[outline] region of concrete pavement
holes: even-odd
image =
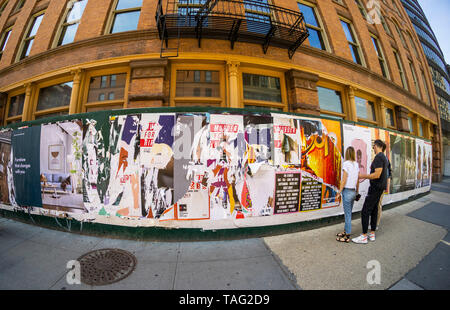
[[[150,242],[114,239],[85,236],[42,228],[0,217],[0,289],[81,290],[127,289],[176,290],[231,290],[362,289],[366,290],[403,289],[450,289],[450,242],[448,233],[450,214],[450,179],[446,179],[441,183],[433,185],[431,194],[385,211],[375,241],[365,245],[337,243],[334,235],[343,229],[343,223],[306,231],[269,237],[226,241],[190,242]],[[137,269],[128,277],[119,282],[106,286],[70,285],[66,282],[67,263],[90,251],[102,248],[119,248],[133,253],[137,259]],[[367,275],[371,274],[379,267],[379,283],[368,284]],[[360,218],[353,220],[353,231],[355,236],[361,232]]]

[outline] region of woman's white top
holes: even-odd
[[[356,187],[358,180],[359,167],[357,162],[348,160],[344,162],[343,166],[343,170],[347,172],[347,179],[344,188],[352,189],[356,189]]]

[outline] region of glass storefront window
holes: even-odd
[[[360,118],[371,121],[376,121],[375,110],[375,108],[374,103],[368,100],[358,97],[355,96],[355,101],[356,107],[357,117]]]
[[[343,113],[341,97],[341,93],[338,91],[318,86],[317,89],[318,90],[319,104],[321,109],[324,110],[340,113]]]
[[[395,127],[394,114],[394,113],[393,109],[389,108],[386,108],[385,110],[386,114],[386,123],[388,126]]]
[[[10,98],[10,102],[9,106],[8,117],[12,117],[22,115],[23,111],[24,104],[25,100],[25,94],[19,94],[21,95],[14,96]]]
[[[47,87],[40,89],[39,94],[38,102],[36,111],[40,111],[60,107],[69,106],[70,102],[71,94],[72,92],[73,82],[67,82]]]
[[[176,97],[211,97],[220,98],[220,82],[219,71],[195,70],[177,70],[176,77]]]
[[[120,74],[116,74],[100,76],[92,77],[91,76],[87,103],[109,100],[120,100],[124,99],[125,91],[126,79],[127,73],[122,73]]]
[[[273,102],[282,102],[281,96],[280,79],[276,77],[265,76],[247,73],[243,73],[243,80],[244,100],[257,100]]]

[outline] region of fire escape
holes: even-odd
[[[269,4],[264,0],[159,0],[155,17],[161,43],[161,57],[177,57],[180,44],[180,38],[197,38],[199,47],[201,47],[202,38],[229,40],[232,50],[236,41],[261,44],[264,54],[272,46],[287,49],[290,60],[297,49],[309,35],[301,12]],[[177,39],[177,46],[169,48],[169,39]],[[163,8],[165,3],[166,8],[164,13]]]

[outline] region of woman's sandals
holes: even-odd
[[[345,233],[346,232],[341,232],[343,233],[339,233],[335,235],[339,238],[336,238],[336,241],[341,242],[349,243],[350,241],[350,235]]]

